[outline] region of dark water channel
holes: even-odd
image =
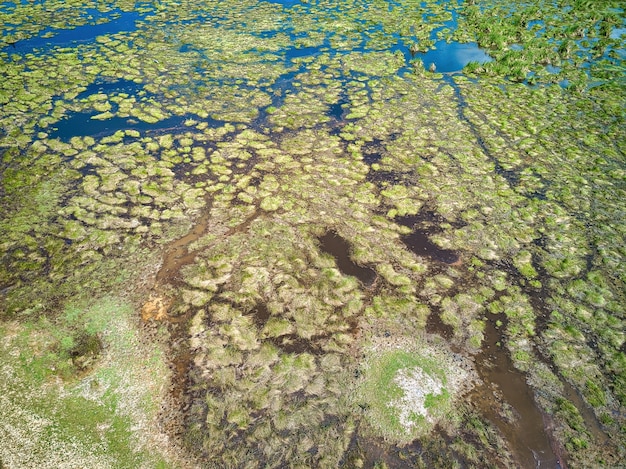
[[[535,402],[532,390],[526,381],[526,375],[514,367],[508,351],[502,344],[504,327],[496,328],[494,321],[487,321],[483,348],[476,357],[476,367],[483,384],[469,396],[485,418],[492,422],[502,434],[519,466],[525,468],[553,468],[560,469],[564,467],[557,455],[560,451],[553,449],[553,442],[546,430],[547,423]],[[332,231],[319,238],[321,250],[334,256],[342,273],[355,276],[366,285],[371,284],[375,278],[375,273],[372,269],[355,264],[349,257],[350,243]],[[442,249],[432,243],[428,238],[428,232],[416,230],[411,234],[406,236],[404,242],[419,255],[425,255],[441,262],[452,264],[459,260],[458,255],[452,251]],[[444,324],[436,311],[428,317],[427,331],[449,339],[454,334],[450,327]],[[401,222],[413,227],[428,214],[402,218]]]
[[[156,281],[158,286],[166,283],[177,284],[180,282],[179,273],[180,269],[185,265],[192,263],[195,259],[197,253],[189,250],[189,245],[196,241],[205,234],[208,228],[210,220],[210,205],[188,233],[170,244],[164,256],[162,266],[157,274]]]
[[[350,243],[335,232],[332,231],[319,238],[321,250],[333,256],[336,260],[339,270],[345,275],[353,276],[360,280],[366,286],[371,286],[376,278],[376,273],[371,267],[364,267],[357,264],[350,258]]]
[[[483,416],[499,429],[520,468],[537,468],[566,469],[565,462],[558,456],[561,452],[547,432],[548,422],[535,402],[532,390],[526,381],[526,375],[514,367],[508,351],[504,346],[504,325],[497,329],[494,320],[487,321],[482,350],[475,356],[475,365],[482,383],[470,393],[469,398]],[[442,322],[439,312],[435,310],[428,317],[426,328],[428,333],[435,334],[449,340],[453,337],[452,327]]]
[[[532,391],[526,382],[526,375],[514,367],[508,352],[501,344],[503,339],[502,328],[497,328],[492,320],[486,323],[485,336],[482,350],[476,357],[476,368],[485,385],[476,390],[471,397],[473,401],[480,409],[483,415],[495,425],[505,437],[520,467],[529,468],[561,468],[561,462],[553,448],[551,440],[546,431],[546,423],[534,400]],[[502,409],[507,409],[503,414]]]
[[[401,239],[408,248],[417,255],[427,257],[439,262],[452,265],[456,265],[460,263],[460,258],[459,254],[452,250],[442,248],[438,246],[430,240],[430,235],[435,234],[441,231],[438,226],[429,226],[433,220],[428,220],[429,214],[421,214],[402,217],[395,220],[402,225],[411,228],[413,231],[409,234],[402,236]]]

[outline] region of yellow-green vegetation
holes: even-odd
[[[44,2],[2,2],[0,18],[7,31],[0,38],[0,411],[0,465],[11,467],[368,467],[517,467],[534,464],[533,448],[521,447],[515,432],[533,433],[508,401],[507,390],[479,380],[481,363],[470,366],[472,356],[507,355],[521,374],[519,393],[534,396],[539,410],[551,416],[545,466],[560,458],[571,467],[612,467],[625,459],[625,240],[624,10],[618,1],[396,1],[326,0],[301,2],[192,0]],[[439,73],[452,56],[443,45],[477,51],[490,61]],[[157,313],[139,314],[148,297]],[[484,406],[493,397],[496,411]],[[162,427],[181,430],[163,435]]]

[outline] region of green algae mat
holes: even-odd
[[[620,1],[296,1],[41,1],[0,2],[0,459],[0,468],[283,468],[618,467],[626,457],[626,67],[626,16]]]

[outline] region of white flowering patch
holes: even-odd
[[[404,393],[402,397],[389,403],[389,406],[395,408],[399,413],[400,424],[407,430],[409,430],[416,425],[416,416],[422,416],[430,423],[434,423],[434,417],[429,412],[425,404],[428,395],[442,395],[443,383],[438,379],[427,374],[420,368],[414,368],[412,369],[402,369],[398,371],[394,381]]]
[[[471,361],[451,352],[441,345],[437,349],[431,344],[411,338],[397,338],[393,342],[386,337],[371,343],[361,379],[354,395],[355,402],[363,412],[373,434],[402,445],[407,444],[430,433],[437,424],[454,421],[458,415],[455,403],[473,387],[478,378]]]

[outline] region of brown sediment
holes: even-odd
[[[181,268],[186,265],[193,263],[199,251],[189,251],[189,245],[201,238],[208,230],[210,217],[211,203],[209,203],[205,213],[199,218],[197,223],[186,235],[172,242],[167,248],[163,259],[163,263],[156,276],[155,289],[160,285],[169,284],[175,286],[181,283],[181,279],[178,276]],[[248,228],[251,223],[259,216],[260,212],[258,208],[254,213],[247,218],[240,224],[230,229],[221,235],[221,239],[227,238]],[[205,250],[210,249],[217,241],[206,246],[201,249]]]
[[[209,228],[211,205],[210,200],[207,207],[202,215],[187,234],[171,243],[167,248],[164,255],[162,266],[156,275],[150,298],[142,307],[141,314],[144,322],[161,321],[168,324],[170,336],[170,353],[169,360],[171,373],[169,397],[162,412],[163,425],[168,429],[168,433],[177,438],[182,438],[185,432],[184,415],[192,401],[188,393],[190,384],[190,372],[193,361],[193,356],[188,342],[189,336],[187,324],[191,318],[193,312],[190,308],[183,314],[173,315],[169,314],[173,301],[162,291],[166,285],[176,286],[183,281],[179,278],[180,269],[194,261],[200,251],[189,251],[189,246],[206,234]],[[258,208],[254,213],[240,224],[228,230],[222,237],[222,239],[245,230],[259,214]],[[214,243],[202,248],[202,250],[210,249]]]
[[[309,339],[300,338],[297,334],[288,334],[268,340],[282,350],[285,353],[295,354],[308,353],[312,355],[322,355],[324,351],[320,345],[315,342],[330,336],[328,334],[324,335],[324,334],[312,337]]]
[[[556,424],[554,419],[551,415],[543,414],[544,420],[544,427],[551,437],[550,440],[552,449],[557,459],[556,464],[556,469],[568,469],[566,451],[565,449],[553,436],[556,429]]]
[[[474,389],[470,396],[472,402],[486,418],[490,420],[502,433],[520,467],[554,468],[564,464],[553,450],[553,439],[547,433],[543,415],[536,403],[531,389],[527,383],[525,374],[519,371],[514,367],[508,352],[500,343],[503,339],[502,333],[491,320],[486,322],[485,338],[481,352],[476,357],[476,368],[484,384]]]
[[[141,310],[141,317],[144,322],[151,320],[161,321],[166,319],[168,316],[168,309],[170,305],[169,299],[158,296],[152,296],[143,306]]]
[[[603,428],[597,417],[591,408],[584,400],[574,386],[567,381],[564,377],[560,375],[554,361],[540,350],[538,346],[533,349],[538,355],[540,360],[547,364],[552,371],[559,379],[564,391],[563,395],[569,402],[575,406],[583,420],[585,428],[593,439],[596,446],[610,447],[611,442],[609,437]],[[556,452],[562,452],[562,448],[557,448]],[[548,416],[550,423],[552,418]]]
[[[543,412],[535,400],[532,389],[526,381],[526,375],[515,368],[508,351],[503,345],[505,325],[496,328],[493,319],[486,322],[485,337],[482,350],[476,357],[476,368],[484,384],[475,388],[469,395],[469,399],[479,412],[497,427],[509,445],[514,457],[522,467],[545,467],[567,469],[567,452],[554,435],[556,424],[552,416]],[[540,361],[546,364],[558,377],[564,389],[564,395],[578,410],[596,446],[609,448],[610,440],[593,411],[575,388],[560,375],[552,359],[535,346],[534,350],[537,354]],[[545,289],[537,290],[525,288],[521,281],[520,285],[529,298],[534,310],[545,313],[537,315],[537,321],[546,324]],[[451,328],[442,322],[436,309],[428,317],[426,331],[448,339],[453,336]],[[521,274],[508,262],[499,262],[497,267],[507,272],[511,278],[518,278]],[[506,317],[499,317],[506,325]]]
[[[175,441],[181,447],[185,447],[185,437],[187,429],[187,412],[192,403],[192,397],[189,393],[191,382],[190,372],[193,361],[193,356],[189,346],[188,337],[188,329],[185,323],[173,323],[167,321],[169,333],[169,343],[168,358],[170,373],[169,388],[160,412],[160,424],[167,435]],[[187,453],[186,457],[191,463],[190,467],[198,467],[195,454]],[[190,319],[187,314],[186,320]]]
[[[193,358],[187,342],[187,328],[180,325],[175,328],[174,333],[172,337],[176,346],[175,354],[172,360],[172,373],[171,394],[175,402],[181,403],[181,408],[184,408],[185,398],[185,391],[187,390],[189,382],[189,370]]]
[[[210,200],[204,212],[189,232],[184,236],[172,242],[167,248],[163,259],[163,263],[156,276],[156,284],[171,283],[176,283],[173,282],[182,266],[189,264],[194,260],[197,253],[193,252],[190,253],[188,248],[190,244],[198,240],[201,236],[205,234],[208,229],[212,204]]]

